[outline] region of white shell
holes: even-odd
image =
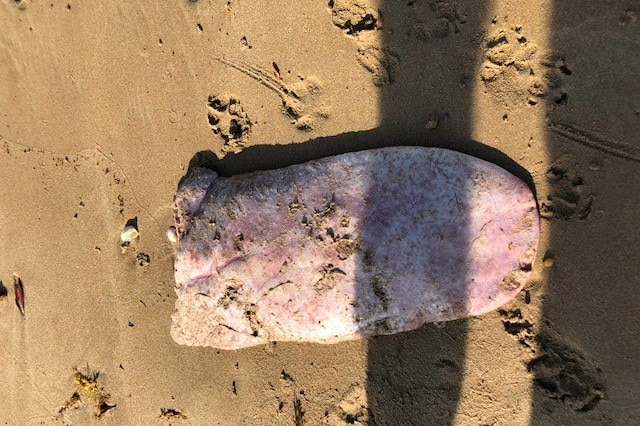
[[[133,226],[130,225],[125,227],[121,233],[120,237],[122,242],[124,243],[128,243],[136,239],[139,235],[139,231]]]
[[[177,243],[178,241],[178,237],[177,230],[175,226],[170,226],[167,231],[167,236],[168,240],[172,243]]]

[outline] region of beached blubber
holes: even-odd
[[[529,277],[538,242],[540,220],[532,192],[522,181],[495,165],[467,155],[443,149],[418,147],[394,147],[344,154],[281,169],[221,177],[209,169],[194,168],[182,182],[175,198],[176,220],[179,242],[175,265],[177,299],[170,334],[178,344],[236,349],[274,341],[291,341],[329,343],[415,329],[426,322],[445,321],[486,313],[514,298]]]

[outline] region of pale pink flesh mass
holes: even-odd
[[[519,179],[493,164],[467,155],[443,149],[418,147],[393,147],[339,155],[281,169],[220,177],[208,169],[194,168],[183,181],[175,197],[176,223],[180,239],[175,264],[177,301],[172,320],[171,336],[180,344],[236,349],[274,341],[289,341],[330,343],[415,329],[426,322],[445,321],[486,313],[514,298],[530,276],[539,236],[539,217],[532,191]]]

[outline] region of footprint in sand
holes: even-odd
[[[285,83],[280,74],[280,70],[276,62],[272,64],[273,72],[271,73],[242,61],[234,61],[223,58],[217,58],[218,61],[238,71],[255,80],[278,95],[282,101],[283,113],[291,119],[291,123],[299,130],[309,131],[314,130],[321,120],[326,120],[329,116],[328,109],[322,98],[322,86],[319,80],[313,77],[306,77],[298,75],[296,81]]]
[[[547,219],[554,219],[569,220],[573,219],[586,220],[591,213],[595,197],[590,191],[589,187],[582,176],[578,166],[572,159],[571,155],[563,155],[554,161],[546,174],[547,180],[551,189],[545,200],[541,204],[541,216]]]
[[[251,131],[253,123],[239,101],[234,95],[228,94],[221,94],[216,96],[209,96],[207,103],[208,115],[208,121],[213,133],[220,136],[224,143],[222,150],[224,154],[231,152],[236,153],[241,152]]]
[[[332,21],[335,26],[343,31],[346,36],[351,37],[356,41],[358,46],[357,57],[358,62],[368,71],[372,74],[372,81],[377,86],[386,86],[395,83],[397,70],[400,60],[399,55],[392,49],[388,47],[380,47],[381,41],[377,33],[382,29],[381,15],[377,7],[370,0],[331,0],[328,4],[329,10],[332,16]]]
[[[331,12],[334,25],[341,29],[348,35],[357,35],[362,32],[370,31],[374,31],[380,27],[380,14],[377,8],[370,2],[366,0],[332,0],[327,4]]]
[[[536,328],[519,309],[502,309],[498,311],[502,317],[505,331],[516,337],[521,345],[530,350],[533,356],[526,364],[526,369],[534,375],[535,392],[541,393],[550,399],[550,403],[556,402],[564,405],[572,410],[582,412],[592,410],[605,395],[605,391],[602,382],[602,371],[584,355],[570,345],[554,330],[546,323],[544,327],[544,331],[536,332]]]
[[[372,415],[367,406],[367,396],[366,389],[358,384],[354,384],[350,388],[342,397],[340,401],[332,411],[326,413],[323,419],[323,424],[330,425],[359,425],[363,426],[369,424],[373,419]]]
[[[535,348],[533,325],[533,323],[528,320],[521,310],[516,308],[517,309],[500,309],[498,312],[502,318],[503,325],[506,332],[516,337],[521,345],[526,348],[531,349]]]
[[[480,78],[489,92],[507,106],[526,104],[533,106],[546,99],[549,106],[562,106],[568,102],[568,95],[563,89],[563,77],[573,74],[563,56],[556,52],[550,52],[542,53],[536,44],[530,41],[520,25],[510,28],[498,30],[486,38],[483,43],[484,53],[484,59],[480,73]]]
[[[397,69],[399,62],[399,57],[394,51],[386,49],[382,49],[372,46],[363,46],[358,49],[358,54],[357,58],[359,63],[372,74],[372,81],[377,86],[386,86],[395,83]]]
[[[592,410],[606,394],[601,379],[602,371],[577,350],[563,341],[558,334],[551,330],[536,336],[536,341],[539,355],[527,364],[527,369],[534,374],[534,383],[536,387],[536,392],[541,392],[551,399],[561,403],[575,411],[583,412]]]
[[[466,24],[466,16],[459,8],[458,2],[448,1],[431,1],[424,10],[422,8],[418,14],[420,17],[407,34],[421,41],[428,41],[445,38],[452,34],[459,33],[462,25]],[[414,7],[414,2],[409,5]]]

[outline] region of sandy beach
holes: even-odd
[[[640,116],[640,5],[632,0],[607,1],[337,0],[321,2],[186,0],[160,3],[4,0],[0,4],[0,400],[1,425],[549,425],[640,424]],[[345,152],[396,145],[443,147],[487,160],[517,175],[534,190],[541,216],[540,243],[531,281],[513,302],[483,316],[424,326],[415,331],[336,344],[273,343],[235,351],[179,346],[169,334],[175,300],[173,269],[175,246],[166,237],[173,220],[172,199],[189,166],[210,167],[223,176],[282,167]],[[120,233],[129,221],[134,220],[140,236],[123,248]],[[16,302],[15,277],[19,277],[24,294],[24,311]]]

